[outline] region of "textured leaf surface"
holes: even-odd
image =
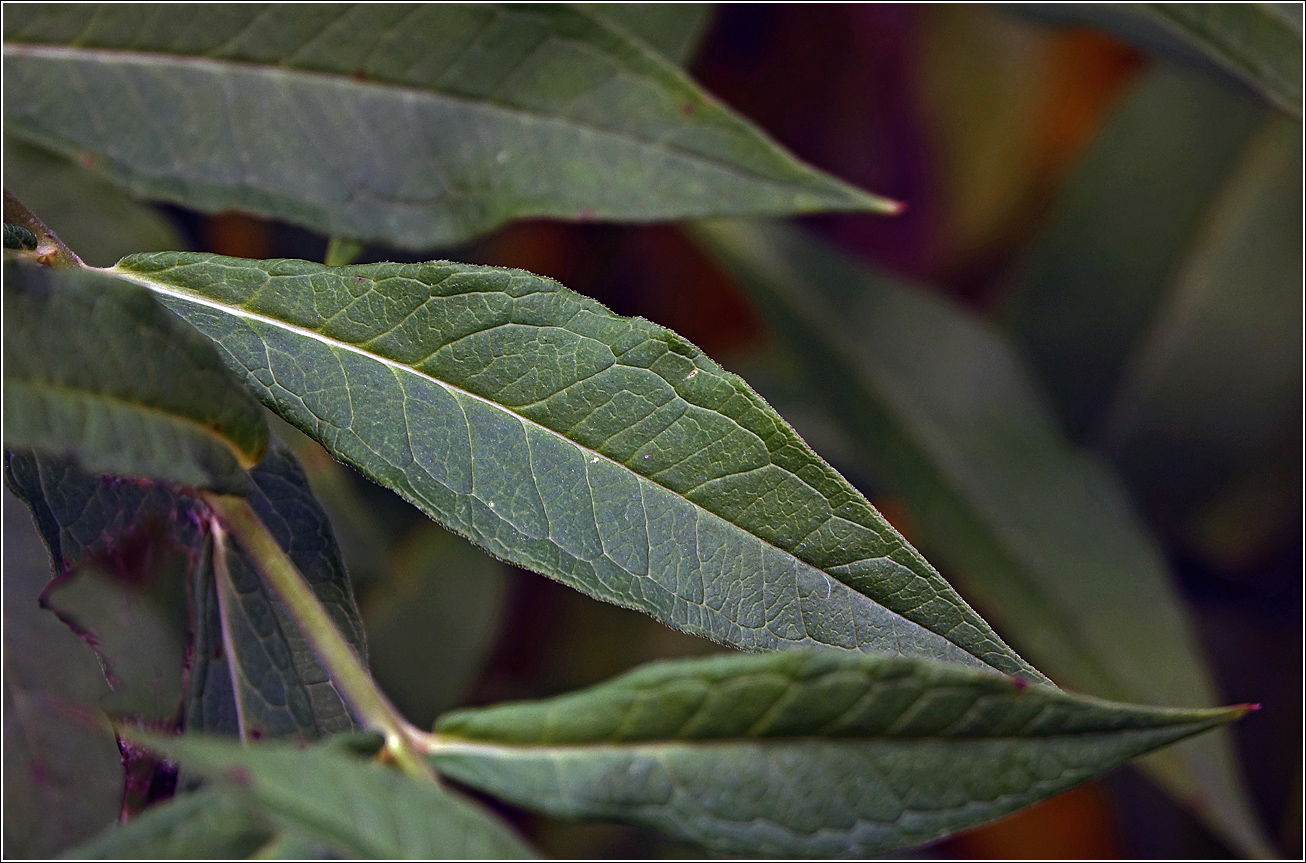
[[[90,475],[68,460],[15,451],[6,462],[9,485],[29,503],[59,574],[88,562],[121,563],[119,577],[138,580],[147,577],[158,560],[172,560],[174,548],[189,554],[194,645],[185,716],[188,728],[236,736],[243,727],[250,736],[301,736],[309,739],[354,728],[341,698],[279,603],[263,589],[252,564],[234,547],[227,557],[238,595],[230,622],[238,656],[241,712],[239,719],[229,658],[223,649],[211,562],[211,549],[196,500],[169,487]],[[249,501],[294,561],[351,643],[363,652],[362,627],[327,519],[311,496],[299,465],[278,441],[264,461],[250,472],[253,488]]]
[[[653,49],[588,13],[560,5],[425,4],[144,6],[112,4],[35,8],[5,14],[5,112],[7,130],[89,163],[141,195],[177,202],[209,213],[235,207],[303,224],[327,233],[416,249],[459,242],[518,216],[648,221],[713,214],[792,213],[832,210],[893,211],[894,203],[861,192],[797,161],[747,122],[713,100]]]
[[[258,463],[266,449],[268,431],[258,404],[231,375],[212,344],[160,306],[149,293],[97,274],[14,265],[6,267],[4,283],[4,439],[7,446],[34,447],[46,452],[74,455],[92,471],[159,478],[183,485],[242,492],[247,486],[242,468]]]
[[[887,491],[905,502],[922,540],[1026,653],[1062,685],[1108,698],[1182,706],[1214,703],[1213,686],[1182,601],[1176,595],[1157,547],[1131,507],[1119,480],[1103,462],[1066,444],[1009,345],[996,333],[928,294],[875,275],[791,230],[716,223],[698,232],[757,297],[804,370],[807,384],[843,422],[866,464]],[[1242,796],[1227,735],[1210,735],[1147,763],[1181,799],[1213,818],[1245,847],[1256,847],[1256,829]]]
[[[1072,24],[1087,24],[1106,29],[1142,47],[1191,63],[1206,65],[1248,85],[1273,104],[1300,119],[1302,111],[1303,19],[1300,3],[1255,2],[1251,3],[1104,3],[1038,4],[1016,9],[1041,19]]]
[[[70,160],[18,140],[6,134],[3,141],[4,185],[27,205],[86,263],[95,266],[109,266],[127,254],[154,251],[178,250],[187,248],[174,227],[153,207],[134,200],[126,192],[97,173]]]
[[[432,783],[414,780],[391,768],[361,758],[329,744],[305,749],[276,744],[247,745],[205,736],[164,737],[123,730],[130,736],[209,779],[215,790],[279,826],[324,841],[347,857],[389,859],[524,859],[535,855],[500,819],[471,802]]]
[[[123,778],[120,754],[112,739],[93,727],[84,727],[77,720],[109,692],[103,673],[83,643],[37,603],[50,578],[49,559],[27,510],[14,495],[4,491],[4,589],[3,762],[3,838],[7,856],[48,859],[112,823],[119,811]]]
[[[713,658],[654,664],[579,693],[544,701],[455,712],[437,723],[433,760],[438,769],[469,785],[557,816],[614,818],[640,823],[725,853],[829,857],[866,855],[914,845],[990,820],[1077,784],[1144,752],[1236,718],[1241,710],[1178,711],[1113,704],[978,671],[924,661],[827,651]]]
[[[600,599],[644,611],[678,628],[749,650],[816,644],[940,657],[1037,677],[855,489],[817,457],[755,393],[676,334],[642,320],[623,318],[549,280],[519,271],[445,263],[367,265],[334,269],[299,261],[254,262],[206,255],[167,254],[127,258],[110,272],[148,286],[185,319],[218,342],[264,402],[373,480],[398,491],[432,517],[508,561],[545,573]]]

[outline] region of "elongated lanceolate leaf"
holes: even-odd
[[[884,490],[905,502],[922,543],[936,555],[1013,640],[1061,685],[1119,700],[1182,706],[1214,703],[1213,687],[1184,606],[1175,593],[1159,551],[1129,503],[1119,480],[1102,461],[1066,444],[1013,350],[997,333],[926,292],[872,273],[792,229],[713,223],[695,231],[757,297],[804,372],[806,383],[840,421]],[[1213,735],[1156,756],[1146,764],[1174,793],[1248,850],[1263,847],[1240,788],[1228,736]]]
[[[479,806],[435,784],[412,779],[391,768],[347,752],[342,747],[325,744],[306,749],[278,744],[242,745],[236,742],[198,735],[167,737],[125,730],[121,732],[210,780],[212,788],[224,798],[242,804],[264,821],[320,841],[346,858],[407,859],[523,859],[535,856],[510,828]],[[116,839],[111,831],[99,842],[125,854],[136,848],[134,842]],[[233,811],[231,818],[248,822],[251,816]],[[130,824],[118,830],[125,835],[133,830]]]
[[[129,257],[108,273],[148,286],[171,308],[216,341],[266,404],[322,443],[332,455],[400,493],[442,523],[510,562],[535,569],[598,598],[644,611],[678,628],[748,650],[817,644],[938,657],[1037,677],[845,480],[820,460],[755,393],[676,334],[642,320],[623,318],[549,280],[520,271],[437,262],[417,265],[379,264],[332,269],[303,261],[256,261],[178,253]]]
[[[235,591],[226,620],[236,654],[236,674],[222,636],[223,621],[217,603],[211,543],[204,529],[204,515],[195,499],[168,486],[91,475],[71,460],[15,451],[6,460],[6,483],[30,505],[59,575],[91,561],[108,570],[127,586],[156,579],[161,563],[175,560],[177,550],[189,556],[193,648],[185,710],[186,728],[253,738],[288,736],[310,739],[355,728],[343,701],[279,602],[263,586],[252,563],[234,545],[226,554]],[[251,504],[301,571],[350,643],[363,653],[362,626],[327,518],[310,494],[301,468],[278,441],[263,462],[252,470]],[[152,681],[134,681],[146,688]]]
[[[30,8],[5,12],[5,123],[9,131],[91,164],[137,193],[212,212],[234,207],[307,225],[329,234],[414,248],[453,244],[520,216],[648,221],[714,214],[795,213],[829,210],[894,211],[893,202],[865,194],[799,162],[747,122],[713,100],[653,49],[594,15],[561,5],[422,4],[153,6],[112,4]]]
[[[1105,29],[1144,48],[1190,63],[1195,61],[1244,83],[1281,109],[1299,118],[1302,112],[1302,90],[1303,18],[1300,4],[1269,2],[1233,3],[1162,3],[1082,3],[1011,5],[1012,10],[1040,19],[1066,24],[1086,24]]]
[[[1239,717],[1243,709],[1170,710],[1109,703],[983,672],[917,660],[824,651],[686,660],[653,664],[582,692],[544,701],[459,711],[440,720],[431,744],[436,768],[462,782],[525,806],[563,817],[612,818],[639,823],[724,853],[827,857],[867,855],[915,845],[1001,816],[1115,767],[1131,757]]]
[[[4,444],[75,456],[92,471],[159,478],[183,485],[239,492],[248,488],[243,469],[258,463],[267,447],[268,431],[258,404],[224,366],[212,344],[159,305],[149,293],[98,274],[12,264],[4,268]]]

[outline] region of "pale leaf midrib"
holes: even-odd
[[[156,293],[201,306],[235,317],[257,322],[315,340],[334,350],[342,350],[429,382],[452,393],[456,393],[500,411],[548,435],[568,442],[590,458],[602,459],[635,478],[645,480],[684,500],[697,509],[787,556],[801,562],[826,578],[855,591],[906,622],[930,632],[958,648],[990,668],[994,668],[985,660],[951,639],[948,635],[916,622],[883,604],[877,599],[860,592],[820,567],[716,513],[678,491],[635,471],[627,465],[599,451],[592,449],[533,419],[515,412],[511,408],[398,361],[368,351],[362,347],[337,340],[311,329],[243,308],[196,295],[151,279],[147,276],[114,266],[101,271],[142,286]]]
[[[390,90],[458,103],[473,109],[490,109],[539,124],[558,123],[597,136],[605,136],[709,166],[726,174],[739,176],[753,182],[766,184],[784,193],[819,194],[827,198],[835,194],[852,210],[879,211],[889,209],[871,194],[823,175],[795,158],[788,157],[788,168],[803,173],[807,180],[819,183],[823,188],[782,180],[746,167],[677,147],[661,140],[637,136],[622,128],[613,129],[590,125],[574,118],[430,88],[375,79],[359,82],[340,73],[309,70],[295,67],[176,54],[103,48],[84,48],[36,43],[5,42],[3,47],[6,56],[54,60],[87,60],[103,54],[107,62],[191,66],[198,67],[211,66],[214,75],[221,76],[228,67],[259,70],[268,75],[328,80],[334,86],[364,90]],[[424,203],[426,199],[393,198],[400,203]],[[712,107],[729,111],[712,101]],[[748,128],[749,133],[760,135],[756,129]],[[731,117],[737,123],[743,118]]]

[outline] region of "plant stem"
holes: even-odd
[[[4,221],[25,228],[37,237],[38,245],[34,251],[18,253],[33,258],[39,263],[45,266],[63,268],[72,268],[85,266],[79,257],[68,247],[33,213],[6,188],[4,189],[3,216]]]
[[[335,267],[349,265],[359,256],[365,247],[363,243],[339,236],[330,236],[324,262],[328,266]]]
[[[250,557],[265,581],[280,598],[296,621],[328,673],[365,725],[385,735],[387,753],[404,773],[414,777],[434,781],[435,773],[414,744],[413,734],[416,730],[401,716],[375,684],[310,587],[244,498],[204,493],[204,500],[218,514],[226,528]]]

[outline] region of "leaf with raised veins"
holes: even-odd
[[[639,823],[725,854],[828,857],[864,856],[918,844],[989,821],[1080,783],[1140,754],[1240,717],[1247,709],[1178,710],[1115,704],[985,672],[921,660],[824,651],[719,657],[652,664],[587,690],[553,699],[459,711],[442,718],[428,743],[434,765],[445,775],[509,801],[561,817],[608,818]]]
[[[560,5],[424,4],[85,5],[5,11],[5,129],[91,165],[139,194],[211,212],[237,208],[302,224],[332,235],[417,249],[454,244],[518,217],[651,221],[717,214],[798,213],[834,210],[895,212],[896,203],[857,190],[796,160],[747,121],[715,101],[648,45],[590,13]]]
[[[208,779],[212,790],[233,809],[228,824],[249,824],[253,811],[261,821],[295,833],[298,837],[321,842],[345,858],[408,859],[524,859],[536,856],[508,826],[480,806],[431,782],[415,780],[389,767],[360,757],[331,742],[308,748],[268,743],[246,746],[234,741],[199,735],[169,737],[120,728],[121,733]],[[97,844],[124,856],[158,846],[135,844],[151,839],[151,832],[134,829],[131,823],[103,835]],[[174,818],[167,824],[175,830],[180,819]]]
[[[48,453],[74,456],[91,471],[162,479],[181,485],[236,492],[248,490],[244,469],[258,463],[267,448],[268,430],[258,404],[225,367],[213,345],[157,303],[149,293],[96,273],[15,264],[4,267],[4,441],[7,446],[35,448]]]
[[[185,713],[186,728],[235,735],[244,730],[249,737],[295,736],[310,739],[355,727],[342,700],[283,607],[263,586],[252,563],[233,545],[227,556],[236,595],[228,618],[240,669],[234,677],[223,641],[215,591],[211,543],[201,526],[205,516],[194,498],[169,486],[91,475],[69,459],[13,451],[6,459],[6,482],[31,508],[59,575],[90,561],[116,567],[119,580],[137,583],[155,578],[158,564],[175,560],[177,550],[188,556],[191,586],[193,646]],[[362,628],[348,579],[325,514],[312,497],[299,465],[279,441],[251,474],[250,504],[294,561],[350,643],[363,653]]]
[[[550,280],[521,271],[448,263],[363,265],[333,269],[304,261],[252,261],[208,255],[168,253],[129,257],[107,272],[148,287],[172,309],[215,340],[264,403],[323,444],[333,456],[403,495],[433,518],[507,561],[536,570],[603,600],[643,611],[677,628],[747,650],[822,645],[935,657],[1045,679],[1016,655],[852,486],[819,458],[753,391],[676,334],[641,319],[624,318]]]

